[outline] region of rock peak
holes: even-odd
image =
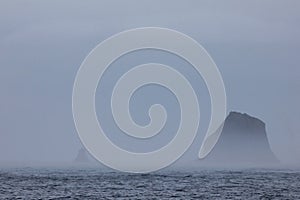
[[[227,117],[225,121],[225,125],[231,127],[235,129],[241,129],[244,131],[249,130],[255,132],[255,130],[265,131],[265,123],[261,120],[255,117],[251,116],[246,113],[242,113],[234,111],[231,111],[229,115]]]
[[[251,116],[245,113],[241,113],[232,111],[227,117],[224,123],[223,129],[220,137],[217,143],[212,151],[205,160],[213,162],[217,162],[223,164],[225,163],[233,166],[241,164],[251,165],[255,165],[275,163],[278,161],[272,151],[269,144],[265,127],[265,123],[261,120],[257,118]]]

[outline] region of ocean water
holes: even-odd
[[[0,199],[281,199],[300,199],[300,172],[295,171],[275,170],[212,170],[184,171],[166,171],[147,174],[133,174],[105,171],[98,169],[73,169],[18,168],[14,169],[0,169]]]

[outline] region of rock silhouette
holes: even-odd
[[[223,165],[227,166],[248,165],[250,166],[265,165],[270,165],[275,164],[279,162],[271,150],[268,140],[266,131],[265,127],[265,123],[258,119],[250,116],[249,115],[236,112],[231,112],[227,117],[223,125],[223,129],[219,139],[212,151],[208,155],[207,157],[202,160],[206,163]]]
[[[94,161],[94,160],[87,151],[83,148],[81,148],[78,152],[78,153],[74,161],[76,163],[89,163],[93,161]]]
[[[267,136],[264,122],[254,117],[244,114],[236,112],[230,112],[223,124],[223,129],[219,139],[212,151],[204,159],[190,162],[183,161],[185,167],[213,166],[222,167],[238,167],[242,166],[249,167],[271,166],[279,164],[279,162],[271,150]],[[96,164],[102,167],[105,167],[93,158],[86,149],[82,148],[78,152],[77,156],[74,161],[76,164]]]

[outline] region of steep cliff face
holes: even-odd
[[[246,114],[242,114],[237,112],[231,112],[225,120],[223,129],[220,137],[217,143],[214,148],[210,153],[204,160],[207,163],[211,163],[223,165],[247,165],[251,166],[262,165],[276,164],[278,161],[275,156],[271,150],[268,140],[267,136],[264,122],[256,118],[250,116]]]

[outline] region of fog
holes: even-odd
[[[118,32],[133,28],[150,26],[170,28],[180,31],[190,36],[204,46],[216,63],[224,79],[228,101],[228,111],[239,111],[258,118],[266,124],[267,135],[272,151],[283,164],[300,163],[300,130],[299,126],[300,114],[300,81],[299,54],[300,48],[299,1],[261,1],[257,0],[244,2],[236,1],[219,2],[215,1],[131,1],[127,3],[123,1],[38,1],[29,0],[20,2],[7,0],[0,2],[0,151],[0,164],[11,163],[49,163],[72,162],[82,145],[77,135],[72,115],[72,89],[77,70],[88,53],[100,42]],[[133,117],[137,123],[146,125],[149,120],[146,114],[150,104],[159,103],[165,106],[168,113],[168,120],[161,134],[149,141],[136,141],[121,133],[112,121],[107,104],[109,91],[114,81],[108,77],[102,81],[107,85],[98,87],[96,101],[105,103],[97,106],[98,119],[102,119],[111,140],[126,149],[134,151],[147,151],[159,148],[170,140],[179,123],[179,111],[178,103],[173,95],[164,88],[156,86],[148,86],[139,92],[135,93],[130,104]],[[182,71],[191,81],[201,104],[201,126],[196,140],[184,159],[191,160],[197,159],[197,152],[203,139],[210,115],[208,92],[202,79],[194,73],[188,64],[165,52],[145,50],[140,52],[133,53],[113,63],[110,73],[118,75],[115,68],[121,65],[127,69],[138,64],[152,62],[165,63]]]

